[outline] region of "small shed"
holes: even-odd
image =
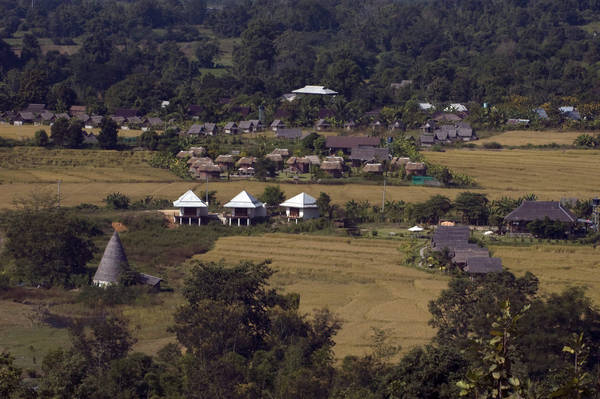
[[[266,209],[265,205],[250,194],[244,190],[237,195],[230,201],[224,205],[224,208],[230,209],[231,213],[227,217],[229,225],[231,226],[233,220],[237,220],[237,224],[238,226],[242,225],[242,220],[246,220],[246,225],[251,225],[251,220],[258,219],[262,219],[266,217]]]
[[[375,175],[382,175],[384,171],[383,165],[380,163],[374,163],[370,164],[366,164],[363,169],[363,172],[368,174]]]
[[[194,170],[196,179],[203,180],[220,180],[221,170],[220,166],[213,164],[211,160],[211,162],[198,162],[191,166],[195,169]]]
[[[186,222],[190,225],[195,224],[201,225],[201,219],[208,216],[208,205],[200,199],[192,190],[189,190],[181,196],[175,201],[173,202],[173,206],[179,208],[179,214],[174,216],[174,223],[183,224]]]
[[[279,170],[283,168],[283,157],[279,154],[274,154],[273,153],[265,155],[265,159],[268,159],[273,162],[278,170]]]
[[[241,157],[236,163],[235,165],[238,167],[242,168],[246,167],[253,167],[256,161],[256,158],[254,157]]]
[[[235,162],[233,155],[220,155],[215,159],[215,163],[220,167],[222,171],[225,171],[230,169],[234,166]]]
[[[342,176],[343,172],[343,167],[341,163],[337,161],[323,161],[320,166],[321,170],[323,171],[330,176],[335,178],[339,178]]]
[[[204,126],[199,124],[194,124],[188,129],[187,133],[188,135],[197,136],[201,134],[204,134]]]
[[[303,174],[304,173],[308,173],[310,169],[310,161],[304,157],[290,157],[286,162],[287,167],[289,168],[290,172],[295,173]]]
[[[286,208],[287,221],[293,220],[297,223],[299,219],[307,219],[318,218],[320,215],[316,200],[315,198],[303,192],[291,198],[280,204],[280,206]]]
[[[408,176],[425,176],[426,174],[427,169],[426,165],[422,162],[407,162],[405,165],[405,169],[407,177]]]

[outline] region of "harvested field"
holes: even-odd
[[[7,139],[22,140],[33,138],[37,130],[45,130],[50,137],[51,127],[46,125],[40,126],[29,125],[17,126],[1,123],[0,124],[0,137]],[[119,137],[137,137],[142,134],[142,130],[119,130]],[[94,134],[98,134],[100,130],[98,129],[85,129],[86,132],[93,132]]]
[[[343,326],[336,339],[335,353],[338,358],[351,354],[359,355],[367,352],[373,327],[388,330],[392,344],[401,344],[405,351],[415,346],[428,342],[435,332],[427,323],[430,317],[427,307],[429,301],[437,296],[447,283],[446,277],[404,266],[398,240],[368,239],[355,239],[325,236],[305,236],[278,234],[270,234],[261,236],[219,238],[214,249],[197,257],[203,260],[216,261],[223,259],[228,263],[236,263],[242,260],[263,261],[266,257],[272,260],[272,267],[278,271],[272,278],[273,285],[285,292],[298,292],[301,296],[301,311],[307,313],[326,306],[343,320]]]
[[[448,166],[452,169],[472,176],[493,199],[503,195],[515,197],[528,193],[534,193],[542,200],[552,199],[557,200],[563,197],[591,198],[597,194],[597,187],[590,186],[590,182],[600,182],[600,151],[586,150],[503,150],[496,151],[477,150],[449,150],[445,152],[428,152],[426,156],[428,160]]]
[[[600,276],[598,272],[600,265],[600,248],[595,248],[588,246],[549,244],[538,244],[529,246],[490,246],[496,256],[501,257],[504,265],[517,275],[523,275],[527,270],[536,275],[540,280],[540,287],[542,292],[549,293],[559,292],[568,287],[587,287],[586,294],[593,299],[597,306],[600,306]]]
[[[524,146],[531,145],[535,146],[544,145],[555,143],[559,145],[572,145],[577,136],[578,136],[584,132],[563,132],[551,130],[547,131],[515,130],[517,131],[510,131],[489,137],[475,142],[476,145],[480,146],[486,143],[492,142],[496,142],[504,146]]]

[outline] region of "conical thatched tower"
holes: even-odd
[[[107,245],[97,270],[93,278],[93,284],[100,286],[104,286],[118,283],[122,271],[126,270],[129,267],[126,255],[118,234],[116,230]]]

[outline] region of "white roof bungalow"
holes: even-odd
[[[323,86],[316,86],[308,85],[304,87],[293,91],[292,92],[292,93],[299,94],[322,95],[334,95],[338,94],[337,92],[330,89],[326,88]]]
[[[265,218],[267,214],[265,204],[261,202],[244,190],[237,195],[223,207],[231,209],[231,214],[226,216],[231,227],[232,223],[232,220],[236,219],[239,227],[241,224],[241,220],[246,219],[246,225],[250,225],[252,219]]]
[[[189,190],[181,196],[175,201],[173,203],[174,207],[179,208],[179,214],[174,216],[174,223],[182,224],[186,221],[190,226],[192,223],[201,225],[201,218],[208,216],[208,205],[200,199],[192,190]]]
[[[308,219],[317,218],[320,216],[318,207],[315,198],[303,192],[295,196],[280,204],[280,206],[286,208],[286,214],[288,221],[293,220],[297,223],[299,219]]]

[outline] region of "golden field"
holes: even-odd
[[[206,261],[218,261],[222,259],[231,264],[245,259],[255,261],[272,260],[271,266],[278,272],[271,278],[273,286],[286,292],[295,292],[301,295],[300,311],[307,313],[326,306],[344,322],[336,338],[335,354],[339,359],[348,354],[359,355],[368,352],[373,327],[384,329],[389,333],[390,343],[400,345],[405,350],[428,342],[435,332],[428,324],[430,317],[427,306],[429,301],[437,296],[447,285],[447,277],[404,266],[400,240],[368,239],[305,235],[268,234],[261,236],[219,238],[214,249],[197,257]]]
[[[535,146],[544,145],[555,143],[559,145],[572,145],[574,140],[581,134],[585,132],[574,132],[570,131],[566,132],[562,132],[553,130],[542,131],[522,130],[515,130],[506,132],[476,141],[475,144],[479,146],[489,142],[496,142],[504,146],[524,146],[531,145]]]
[[[599,193],[597,183],[600,183],[600,151],[588,150],[449,150],[445,152],[426,152],[426,159],[449,167],[453,170],[472,176],[481,186],[484,192],[488,193],[491,198],[496,198],[504,195],[508,196],[517,197],[527,193],[535,193],[539,199],[551,199],[558,200],[563,197],[591,198]]]
[[[45,130],[50,137],[51,131],[51,127],[46,125],[40,126],[29,125],[15,126],[9,124],[1,123],[0,126],[0,137],[7,139],[20,140],[30,139],[34,137],[36,131],[41,130]],[[142,130],[119,130],[118,136],[123,137],[137,137],[142,134]],[[100,130],[98,129],[85,129],[86,132],[93,132],[94,134],[98,134]]]

